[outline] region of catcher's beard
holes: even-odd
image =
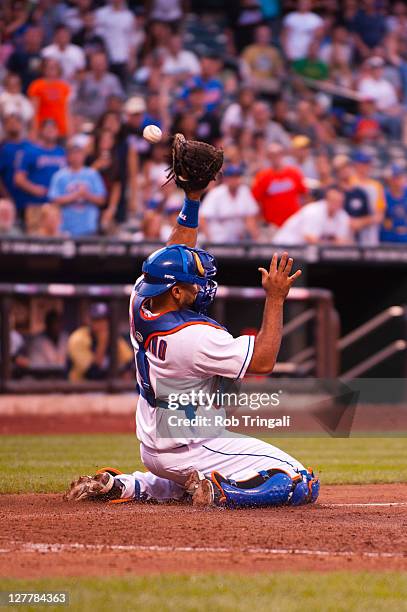
[[[155,313],[170,310],[188,308],[192,307],[200,288],[196,285],[184,283],[178,283],[164,293],[150,299],[151,310]]]
[[[198,285],[183,283],[177,283],[171,290],[171,294],[180,309],[185,308],[192,307],[199,292],[199,288]]]

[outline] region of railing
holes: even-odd
[[[371,369],[397,354],[406,351],[407,347],[407,306],[393,306],[386,309],[366,322],[336,341],[337,351],[331,349],[330,353],[336,356],[337,362],[335,366],[341,380],[348,381],[362,376]],[[366,337],[379,329],[387,323],[398,318],[404,319],[404,325],[403,338],[398,338],[369,356],[362,360],[356,365],[344,372],[338,366],[342,352],[347,349],[352,347],[358,342],[366,339]],[[316,357],[315,347],[310,346],[297,353],[292,359],[293,363],[302,368],[304,375],[310,372],[315,366],[317,360]],[[331,324],[334,329],[338,324],[335,311],[330,311],[333,318]],[[328,342],[335,342],[336,331]],[[301,315],[305,319],[310,311],[306,311]],[[406,357],[406,373],[407,371],[407,355]],[[291,321],[287,326],[291,326]]]
[[[12,378],[10,348],[10,311],[13,298],[46,296],[74,300],[102,300],[110,305],[110,338],[118,338],[118,310],[119,302],[130,297],[132,285],[88,285],[52,284],[0,284],[0,335],[1,341],[0,386],[1,392],[31,393],[36,391],[44,392],[108,391],[112,392],[135,389],[135,381],[123,381],[118,378],[117,343],[112,341],[109,346],[110,367],[107,379],[103,381],[90,381],[75,383],[64,380],[16,380]],[[308,308],[287,322],[283,330],[284,338],[310,323],[314,323],[313,344],[301,351],[303,355],[312,355],[312,359],[305,360],[299,353],[275,365],[275,374],[300,376],[313,374],[320,378],[335,378],[338,373],[338,359],[337,348],[339,328],[338,317],[333,305],[332,294],[328,291],[321,289],[292,288],[287,301],[307,304]],[[264,292],[261,288],[231,287],[220,286],[214,305],[214,318],[225,324],[225,305],[228,300],[264,301]]]
[[[406,350],[407,346],[407,306],[393,306],[388,308],[340,339],[338,343],[338,348],[341,353],[361,340],[365,340],[366,336],[374,332],[390,321],[397,318],[403,318],[405,322],[404,329],[404,338],[399,338],[358,363],[358,364],[347,371],[341,374],[341,379],[345,381],[361,376],[371,369],[398,353]]]

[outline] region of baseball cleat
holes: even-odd
[[[71,483],[70,488],[64,495],[64,499],[68,501],[80,501],[86,499],[93,499],[98,498],[106,500],[117,499],[121,497],[122,487],[121,483],[115,481],[114,476],[108,472],[100,472],[92,476],[81,476],[76,480]]]
[[[188,476],[185,485],[186,492],[192,496],[192,501],[193,505],[202,507],[214,505],[214,490],[211,481],[206,478],[199,471],[195,470],[188,474]]]

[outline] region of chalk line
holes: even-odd
[[[130,545],[99,545],[76,543],[29,543],[14,542],[15,548],[11,549],[0,549],[0,555],[12,552],[37,552],[43,554],[50,554],[79,551],[102,552],[143,552],[176,553],[230,554],[234,553],[254,555],[288,555],[292,556],[343,557],[392,558],[407,558],[407,553],[375,551],[348,551],[309,549],[254,547],[216,547],[204,546],[196,547],[190,546]]]

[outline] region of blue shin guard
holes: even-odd
[[[215,488],[215,503],[232,508],[247,507],[260,507],[290,505],[297,506],[315,502],[319,494],[320,483],[311,470],[302,470],[293,478],[284,472],[276,470],[260,471],[257,476],[246,482],[236,482],[226,478],[217,472],[213,472],[211,480]]]
[[[212,481],[221,493],[220,503],[232,508],[245,507],[255,507],[278,506],[282,505],[288,502],[293,485],[293,481],[290,476],[284,473],[277,473],[266,479],[260,484],[253,488],[241,488],[229,480],[224,479],[219,473],[215,472],[212,475]]]
[[[314,503],[317,499],[319,495],[320,483],[319,479],[315,478],[312,470],[301,470],[300,473],[302,476],[302,481],[297,484],[294,489],[290,501],[290,505],[297,506],[309,503]]]

